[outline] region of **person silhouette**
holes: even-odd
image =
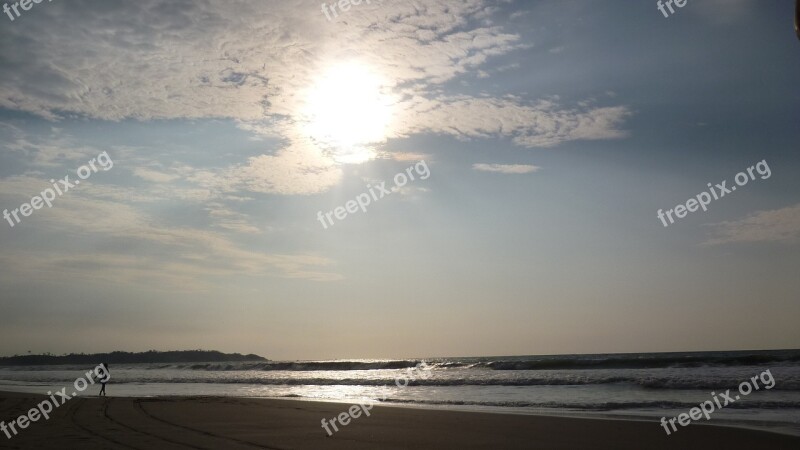
[[[101,388],[100,392],[97,396],[106,396],[106,384],[110,379],[109,365],[105,363],[101,363],[100,367],[102,372],[101,379],[100,377]]]
[[[800,39],[800,0],[796,0],[795,13],[795,29],[798,39]]]

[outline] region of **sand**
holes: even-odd
[[[645,422],[462,412],[375,406],[369,417],[360,416],[329,438],[321,426],[321,418],[330,419],[349,408],[350,404],[281,400],[206,397],[182,398],[95,398],[73,398],[54,411],[50,420],[33,423],[10,440],[0,433],[0,448],[39,449],[252,449],[597,449],[787,449],[800,449],[800,438],[750,430],[712,426],[689,426],[668,437],[657,422]],[[0,393],[0,419],[9,422],[45,398],[30,394]]]

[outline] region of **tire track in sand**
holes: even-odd
[[[78,411],[86,400],[80,399],[76,399],[79,400],[75,402],[68,408],[67,414],[72,424],[79,429],[90,435],[123,447],[135,450],[143,450],[118,441],[100,434],[80,424],[76,419]]]
[[[175,427],[180,428],[204,435],[234,442],[257,448],[271,450],[287,450],[282,448],[258,444],[243,440],[220,435],[178,424],[169,421],[155,416],[147,411],[142,405],[142,401],[136,398],[135,403],[137,408],[144,414],[152,419]]]
[[[103,407],[103,415],[110,421],[124,428],[139,434],[160,440],[162,441],[181,446],[201,450],[211,450],[203,447],[199,447],[189,444],[173,440],[139,429],[133,427],[113,418],[108,412],[109,406],[112,400],[108,399],[105,399]]]

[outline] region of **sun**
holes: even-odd
[[[304,120],[307,133],[340,163],[360,163],[374,158],[375,153],[371,145],[385,140],[391,117],[392,97],[386,93],[387,85],[384,79],[367,66],[359,63],[347,63],[332,67],[324,72],[308,91],[305,100]]]

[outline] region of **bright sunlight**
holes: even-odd
[[[357,63],[348,63],[336,66],[326,71],[308,92],[304,114],[306,121],[307,131],[312,138],[332,153],[332,157],[339,163],[361,163],[374,158],[375,152],[370,148],[370,144],[384,141],[390,121],[392,98],[383,92],[387,85],[381,77],[364,65]]]

